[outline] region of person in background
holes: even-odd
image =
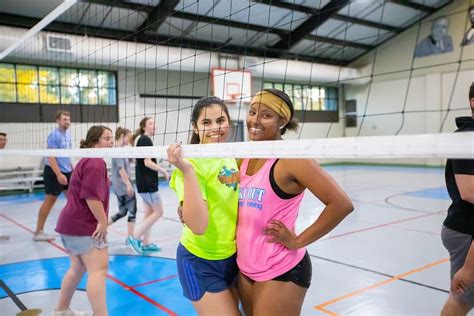
[[[117,197],[119,210],[117,213],[110,217],[109,222],[109,226],[120,219],[124,217],[128,214],[127,231],[127,237],[132,236],[134,231],[137,208],[137,204],[134,190],[133,189],[131,178],[130,161],[128,158],[112,158],[112,166],[111,179],[114,192]],[[130,130],[121,127],[117,127],[115,134],[115,147],[125,147],[130,145],[132,134]]]
[[[145,158],[143,159],[136,159],[136,180],[137,190],[141,197],[144,203],[144,222],[134,231],[134,235],[127,238],[128,243],[134,252],[138,254],[143,254],[161,251],[161,248],[150,240],[150,231],[153,226],[163,214],[163,204],[159,193],[158,178],[158,172],[163,173],[167,181],[169,180],[169,174],[165,169],[158,164],[155,158]],[[137,147],[148,146],[153,146],[153,142],[151,138],[155,132],[155,123],[153,119],[149,117],[145,117],[140,122],[134,138]]]
[[[474,159],[448,159],[446,163],[445,172],[445,178],[447,190],[452,201],[442,228],[441,235],[444,246],[448,250],[450,258],[450,267],[451,287],[450,294],[441,312],[442,316],[466,315],[471,310],[474,305],[474,252],[472,240],[474,237]],[[455,132],[474,132],[474,83],[470,83],[469,98],[471,112],[471,116],[457,117],[456,124],[458,128]]]
[[[0,149],[4,149],[6,147],[7,143],[7,134],[2,132],[0,132]]]
[[[106,280],[108,264],[107,221],[110,195],[109,191],[110,185],[105,161],[101,158],[83,158],[77,164],[71,178],[69,195],[67,203],[60,213],[55,230],[59,233],[63,245],[69,255],[70,261],[70,267],[63,278],[58,303],[52,316],[86,316],[84,312],[75,312],[70,309],[71,300],[75,291],[85,272],[88,273],[86,289],[88,298],[94,315],[107,316],[106,293]],[[112,147],[114,141],[112,131],[106,126],[92,126],[88,131],[85,141],[81,141],[81,148],[105,148]]]
[[[5,148],[7,144],[7,134],[2,132],[0,132],[0,150]],[[8,235],[0,235],[0,241],[5,240],[7,240],[11,237]]]
[[[44,232],[45,223],[50,212],[56,202],[58,197],[63,190],[67,198],[67,192],[69,180],[73,169],[70,157],[49,157],[45,159],[45,164],[43,172],[44,185],[45,189],[45,198],[39,210],[36,228],[33,237],[33,241],[46,241],[55,240],[54,236],[49,235]],[[71,117],[70,112],[62,110],[56,112],[56,118],[57,128],[50,133],[47,140],[47,145],[48,149],[71,149],[71,131],[70,133]]]

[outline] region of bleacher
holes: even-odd
[[[35,189],[43,188],[43,162],[42,162],[36,167],[32,166],[2,169],[0,166],[0,192],[11,191],[26,191],[31,193]],[[166,161],[162,160],[157,162],[166,169],[170,174],[173,170],[173,166]],[[135,180],[135,168],[133,163],[131,166],[132,180]],[[111,164],[109,162],[108,165],[109,178],[111,174]],[[161,172],[158,176],[162,177]]]

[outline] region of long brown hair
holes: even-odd
[[[99,142],[100,138],[105,130],[109,130],[111,132],[113,131],[108,127],[100,125],[95,125],[91,127],[90,127],[87,133],[86,139],[85,140],[81,140],[80,144],[80,148],[92,148]]]
[[[153,118],[149,117],[145,117],[140,121],[139,126],[138,130],[137,128],[133,136],[132,142],[135,143],[135,141],[137,138],[145,133],[145,129],[147,121]]]
[[[115,132],[115,139],[116,141],[119,140],[122,135],[126,136],[125,135],[133,133],[129,130],[130,129],[119,127],[118,126]]]

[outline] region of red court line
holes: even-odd
[[[321,241],[338,238],[341,237],[357,233],[371,230],[391,225],[395,224],[409,221],[425,217],[427,217],[435,215],[446,212],[443,210],[444,211],[440,211],[432,213],[411,217],[404,219],[386,223],[373,226],[348,232],[336,235],[331,236],[323,239]]]
[[[173,316],[177,316],[177,314],[169,309],[158,303],[147,296],[139,292],[132,287],[129,286],[119,280],[115,278],[110,275],[107,275],[108,278],[120,285],[127,290],[131,291],[133,293],[151,304],[157,307],[168,314]]]
[[[135,288],[138,287],[155,283],[163,281],[170,279],[175,278],[178,276],[176,275],[172,275],[167,277],[154,280],[143,283],[137,285],[131,286],[131,288]]]
[[[116,234],[124,236],[126,236],[128,235],[120,231],[113,229],[109,227],[108,226],[108,231],[110,231]]]
[[[1,213],[0,212],[0,216],[1,216],[18,226],[31,233],[32,234],[34,234],[34,231],[29,228],[28,227],[21,224],[12,219]],[[57,248],[63,252],[67,254],[66,250],[65,249],[54,242],[52,241],[48,241],[46,242]]]
[[[168,314],[174,316],[178,315],[177,314],[169,309],[153,300],[147,296],[139,292],[132,287],[129,286],[115,278],[109,274],[107,274],[107,278],[115,282],[121,286],[126,290],[128,290],[148,302],[157,307]],[[13,223],[23,229],[33,234],[35,232],[34,231],[27,227],[19,223],[5,215],[1,213],[0,212],[0,216]],[[52,241],[48,241],[48,244],[49,243],[57,248],[67,254],[66,250]]]

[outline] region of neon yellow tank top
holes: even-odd
[[[236,251],[236,232],[238,205],[238,195],[239,173],[237,164],[235,159],[205,158],[198,159],[188,159],[194,168],[203,198],[207,203],[209,215],[208,227],[203,235],[196,235],[185,225],[182,233],[181,242],[186,249],[198,257],[210,260],[221,260],[232,256]],[[173,172],[170,183],[170,186],[176,193],[180,202],[183,201],[184,193],[184,178],[182,173],[178,168]]]

